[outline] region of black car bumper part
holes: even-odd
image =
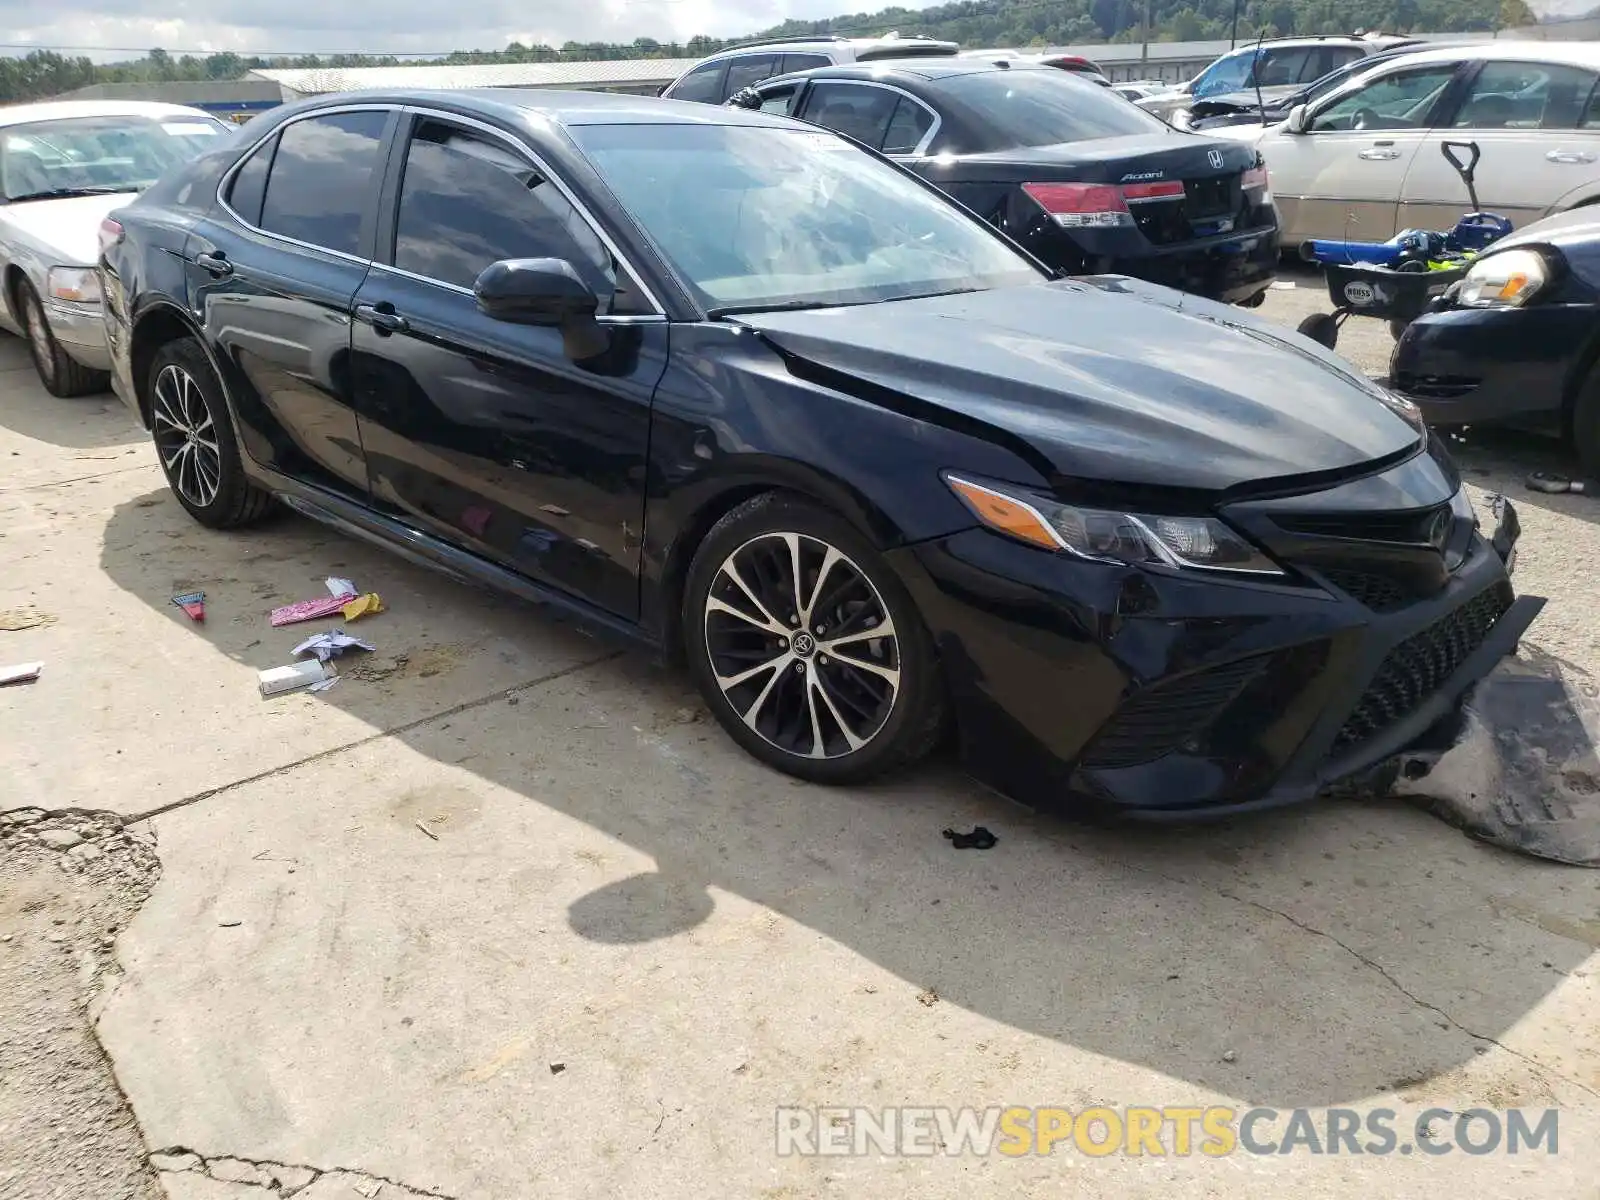
[[[1316,571],[1295,584],[1261,584],[1118,567],[1041,553],[978,529],[899,552],[899,564],[933,629],[958,715],[965,764],[980,781],[1040,809],[1090,805],[1149,820],[1218,815],[1303,801],[1416,748],[1435,748],[1442,728],[1453,734],[1462,699],[1514,647],[1545,601],[1514,597],[1503,560],[1514,552],[1516,512],[1504,502],[1494,529],[1472,530],[1462,563],[1433,595],[1416,595],[1413,576]]]

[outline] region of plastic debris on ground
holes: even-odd
[[[361,595],[350,580],[330,576],[325,582],[330,596],[295,603],[272,610],[269,619],[272,626],[279,627],[343,613],[347,621],[363,615],[383,611],[382,602],[376,594]]]
[[[1579,677],[1564,677],[1558,665],[1509,660],[1484,680],[1467,702],[1468,725],[1462,738],[1419,779],[1402,781],[1395,789],[1473,837],[1535,857],[1571,865],[1600,868],[1600,705],[1593,684]]]
[[[375,646],[361,639],[350,636],[341,629],[336,629],[311,636],[294,648],[293,653],[297,658],[309,653],[314,654],[319,662],[326,662],[352,647],[371,652],[375,651]]]
[[[998,842],[997,837],[985,827],[977,826],[969,833],[960,833],[950,828],[943,830],[942,835],[951,842],[953,847],[959,849],[970,848],[984,850],[991,848]]]
[[[38,678],[44,666],[44,662],[34,662],[7,666],[0,666],[0,686],[28,682],[32,682]]]
[[[315,659],[260,671],[258,681],[262,697],[268,697],[326,683],[330,678],[337,679],[336,672],[324,662]]]
[[[171,602],[182,609],[194,622],[203,622],[205,618],[205,611],[204,606],[205,594],[202,590],[173,596]]]
[[[1584,493],[1586,489],[1584,482],[1545,472],[1535,472],[1529,474],[1524,485],[1530,490],[1549,494]]]

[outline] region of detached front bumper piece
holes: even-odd
[[[1505,501],[1490,530],[1463,521],[1460,564],[1435,591],[1410,597],[1392,577],[1309,567],[1298,583],[1260,583],[1118,567],[1034,551],[978,529],[898,552],[895,558],[932,628],[958,715],[965,765],[978,779],[1035,808],[1092,806],[1143,819],[1192,819],[1302,802],[1407,752],[1454,738],[1463,699],[1517,644],[1545,601],[1513,595],[1506,567],[1515,547],[1516,511]]]

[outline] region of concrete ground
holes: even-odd
[[[259,1197],[916,1197],[1059,1196],[1571,1197],[1594,1194],[1600,1106],[1600,876],[1490,850],[1404,803],[1329,804],[1196,830],[1086,829],[1036,818],[981,791],[943,762],[875,788],[829,791],[766,772],[713,726],[686,680],[546,613],[465,588],[290,516],[241,535],[203,531],[170,499],[145,438],[113,398],[53,400],[37,386],[20,342],[0,341],[0,663],[44,659],[39,682],[0,693],[0,875],[0,1196],[236,1200]],[[1561,1109],[1559,1154],[1173,1157],[780,1157],[773,1111],[786,1105],[1099,1105]],[[1524,646],[1582,681],[1600,670],[1590,566],[1600,552],[1597,500],[1524,492],[1520,476],[1563,457],[1537,440],[1467,436],[1460,455],[1475,487],[1507,489],[1524,516],[1518,587],[1552,599]],[[318,625],[272,630],[268,609],[319,594],[330,573],[380,593],[389,610],[351,627],[379,647],[329,692],[261,700],[254,678]],[[1342,351],[1380,371],[1390,342],[1378,323],[1351,322]],[[1290,323],[1321,306],[1319,290],[1275,290],[1266,314]],[[1001,837],[989,852],[954,852],[939,831],[978,823]],[[207,621],[192,624],[169,598],[204,588]]]

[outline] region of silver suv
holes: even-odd
[[[726,48],[696,64],[661,92],[663,98],[718,104],[747,87],[777,75],[832,65],[923,56],[956,56],[960,50],[957,43],[917,36],[902,37],[896,32],[874,38],[808,37],[781,39]]]

